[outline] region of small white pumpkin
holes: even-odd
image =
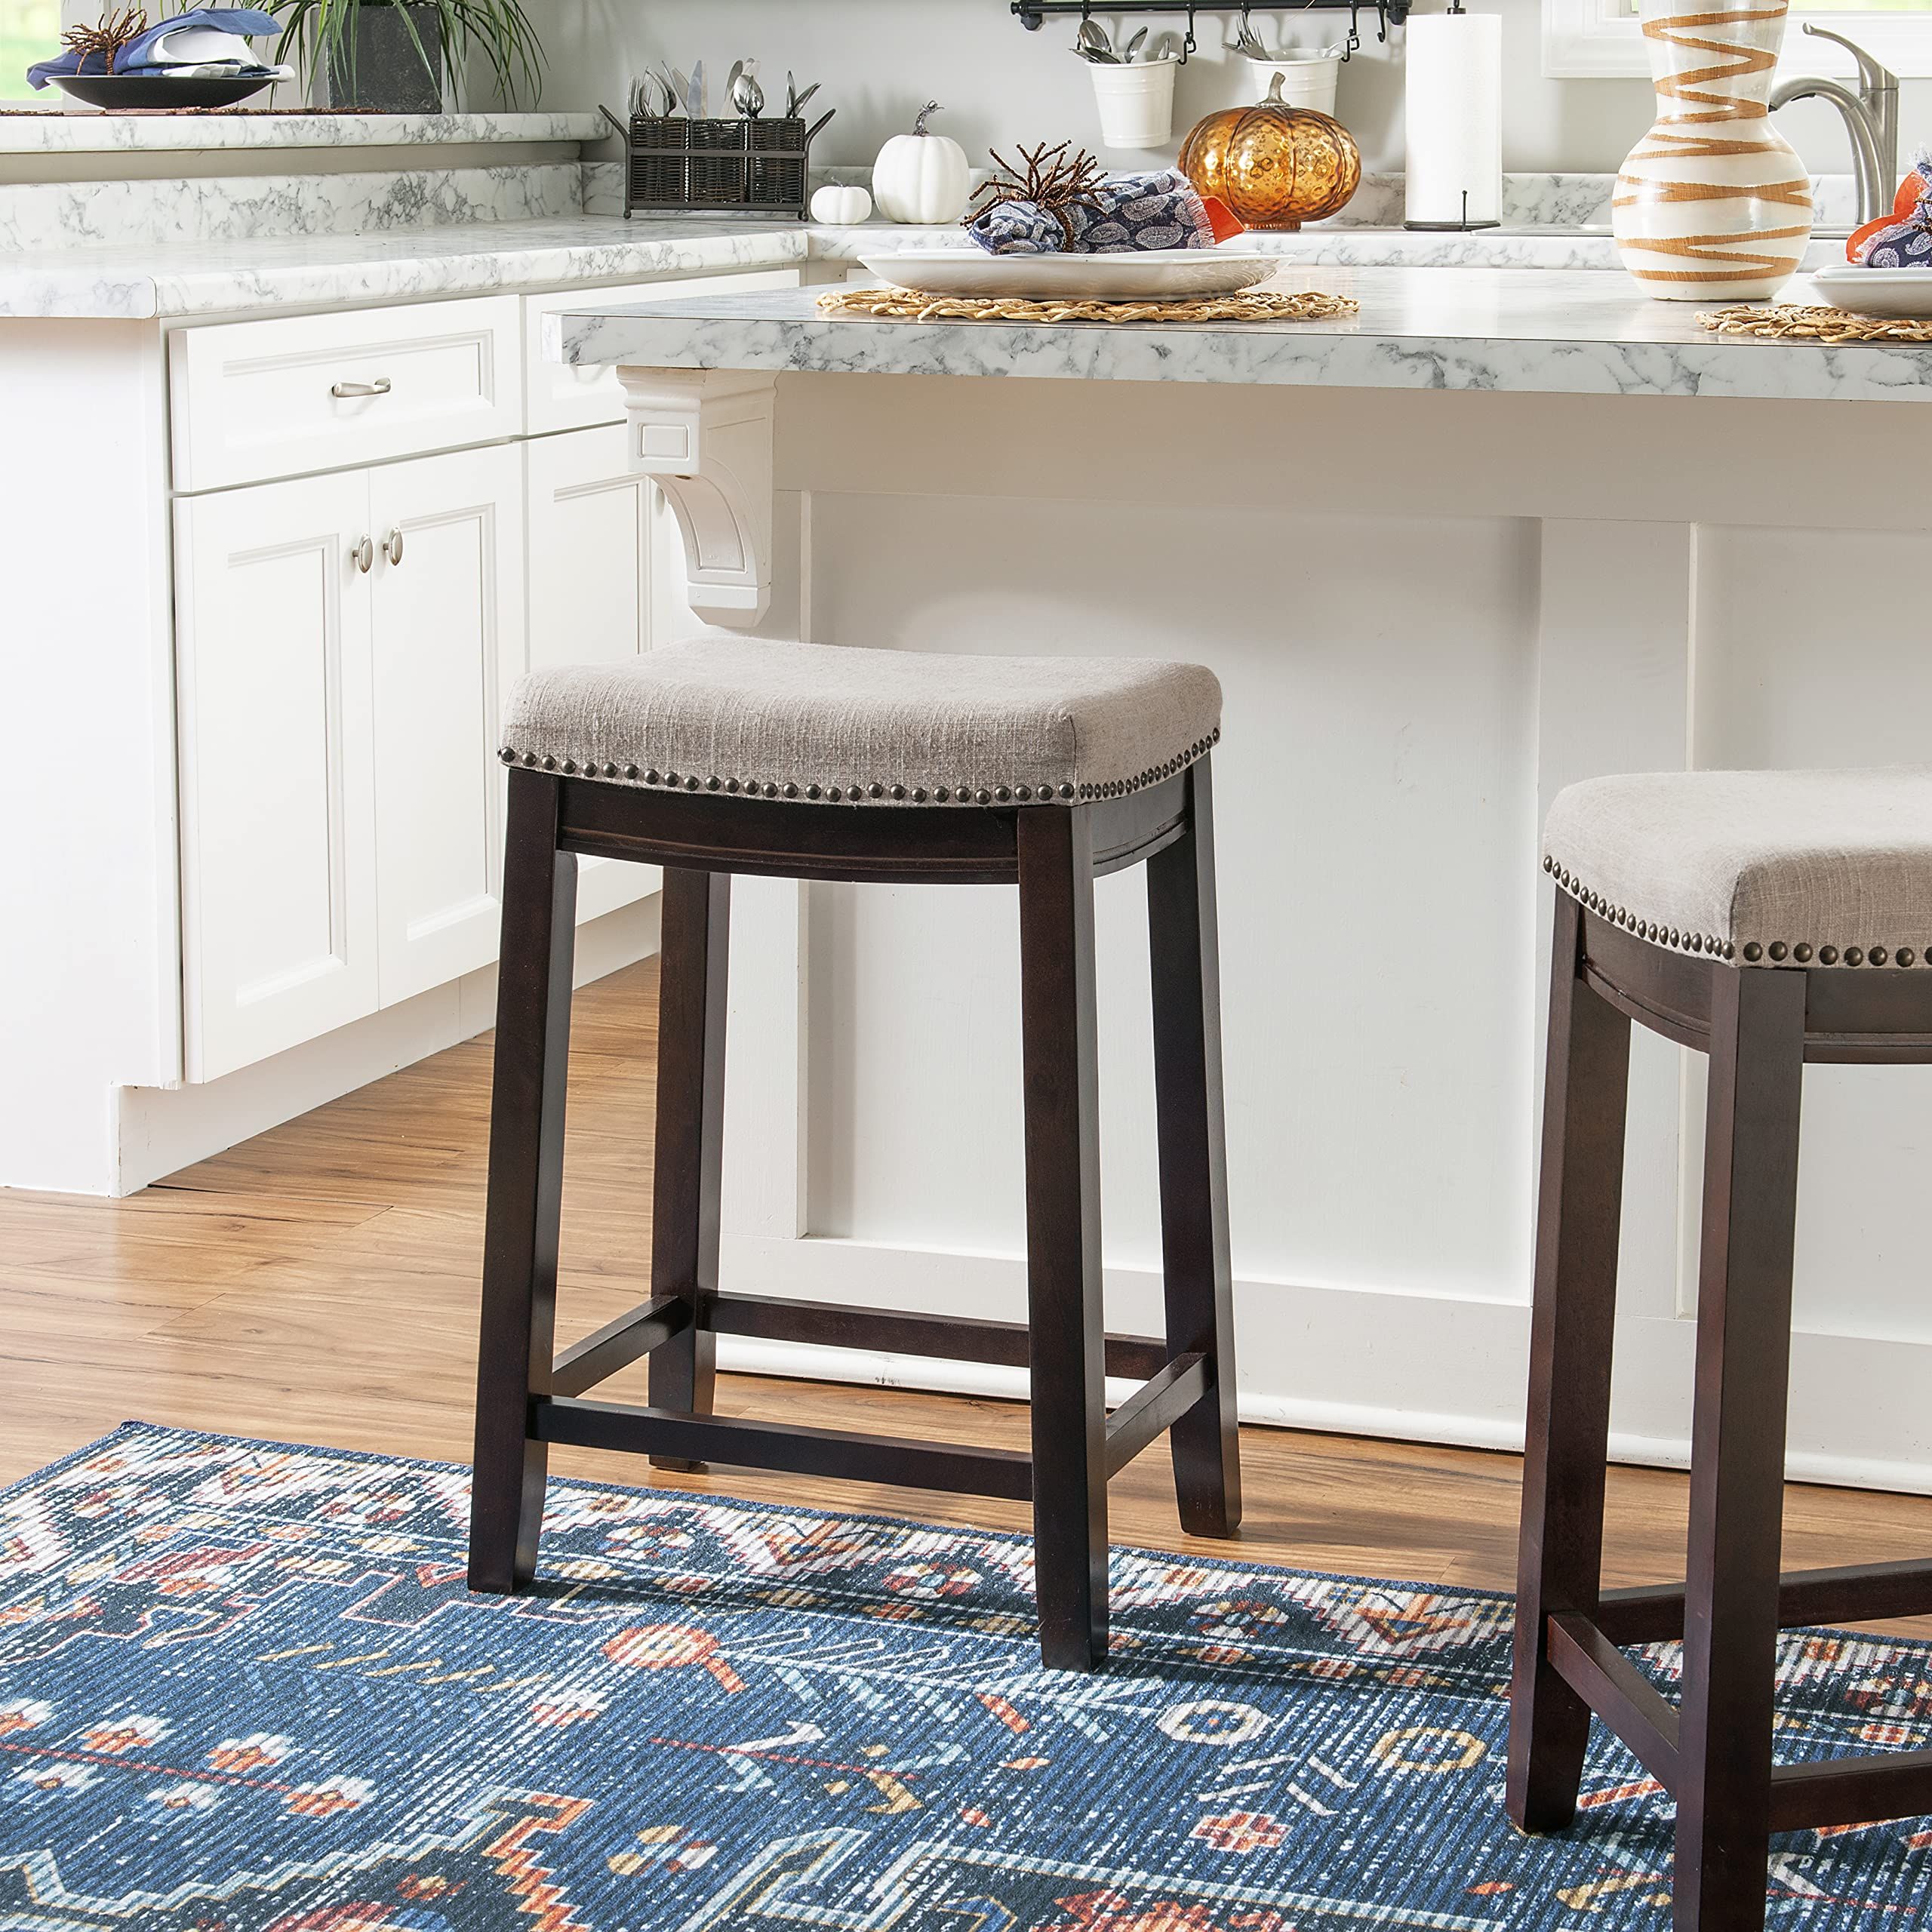
[[[828,184],[820,188],[811,198],[811,212],[814,220],[822,224],[838,226],[860,224],[868,220],[872,211],[872,198],[864,186],[854,185]]]
[[[969,199],[970,179],[967,153],[958,143],[929,131],[927,120],[940,109],[937,102],[929,102],[919,113],[912,134],[891,137],[880,152],[874,167],[873,193],[880,213],[888,220],[932,226],[957,222],[964,212]]]

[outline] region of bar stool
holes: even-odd
[[[1780,1574],[1801,1072],[1805,1061],[1895,1064],[1932,1061],[1932,769],[1775,773],[1710,772],[1607,778],[1571,786],[1554,801],[1544,844],[1556,897],[1508,1788],[1509,1815],[1529,1832],[1557,1831],[1572,1822],[1593,1711],[1676,1798],[1674,1926],[1684,1932],[1758,1932],[1766,1917],[1767,1841],[1774,1831],[1874,1822],[1932,1810],[1932,1752],[1773,1764],[1776,1645],[1779,1629],[1932,1611],[1932,1562]],[[1599,1580],[1631,1020],[1709,1056],[1687,1581],[1681,1588],[1601,1590]],[[1681,1700],[1672,1706],[1624,1655],[1624,1647],[1683,1638]]]
[[[1049,1668],[1094,1669],[1106,1651],[1107,1480],[1161,1434],[1170,1433],[1181,1523],[1191,1534],[1230,1536],[1240,1515],[1225,1176],[1209,756],[1219,734],[1220,686],[1202,667],[1128,660],[983,657],[709,638],[610,666],[543,672],[523,680],[509,703],[500,757],[509,769],[500,993],[491,1134],[469,1582],[478,1592],[511,1592],[534,1574],[550,1442],[638,1451],[669,1469],[709,1463],[1032,1500],[1042,1657]],[[1021,977],[1029,1322],[1021,1324],[867,1311],[720,1291],[718,1275],[729,881],[734,872],[828,880],[1017,884]],[[552,1358],[577,855],[656,863],[665,869],[651,1294],[634,1310]],[[1147,866],[1166,1336],[1159,1340],[1103,1333],[1093,881],[1140,863]],[[714,1340],[720,1333],[1030,1367],[1032,1454],[899,1440],[712,1415]],[[648,1355],[648,1407],[587,1401],[583,1392]],[[1106,1373],[1143,1384],[1110,1416],[1103,1406]]]

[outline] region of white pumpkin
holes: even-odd
[[[855,225],[866,221],[872,211],[872,198],[863,186],[828,184],[820,188],[811,198],[811,211],[814,221],[827,225]]]
[[[965,150],[955,141],[928,131],[927,120],[940,109],[937,102],[929,102],[918,115],[912,134],[891,137],[880,152],[874,167],[873,193],[879,212],[889,220],[901,223],[934,225],[957,222],[965,211],[970,197],[969,168]]]

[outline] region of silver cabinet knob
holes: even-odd
[[[403,560],[404,551],[403,534],[399,526],[392,528],[385,540],[384,548],[389,563],[393,566],[399,565]]]
[[[374,559],[374,546],[371,538],[366,536],[355,546],[351,553],[359,572],[367,574],[372,569]]]
[[[380,377],[371,381],[341,380],[331,385],[331,395],[339,398],[373,397],[389,394],[392,387],[391,380],[386,377]]]

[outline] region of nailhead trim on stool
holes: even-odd
[[[1693,955],[1741,959],[1749,964],[1792,963],[1856,968],[1866,964],[1909,968],[1919,962],[1919,955],[1909,946],[1889,949],[1882,944],[1866,947],[1801,942],[1749,940],[1740,946],[1712,936],[1682,932],[1646,921],[1589,888],[1552,856],[1546,855],[1543,866],[1559,885],[1586,909],[1648,941]]]
[[[687,791],[816,802],[863,804],[871,802],[986,805],[1013,801],[1047,803],[1118,798],[1165,781],[1204,755],[1220,740],[1219,728],[1165,761],[1128,778],[1111,781],[1035,787],[1024,783],[909,788],[875,783],[826,786],[789,781],[684,774],[589,757],[579,761],[502,746],[497,755],[506,765],[518,764],[597,780]]]

